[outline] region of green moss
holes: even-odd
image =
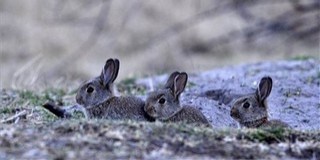
[[[19,98],[17,102],[15,103],[18,105],[24,105],[39,106],[43,104],[48,101],[54,101],[59,103],[62,105],[64,104],[63,99],[66,95],[70,95],[74,93],[73,92],[67,93],[65,90],[61,89],[57,89],[49,88],[41,92],[37,92],[29,90],[25,90],[17,91],[19,96],[18,96]]]
[[[36,93],[28,90],[23,90],[19,92],[19,97],[25,99],[33,99],[39,97],[35,94]]]
[[[145,86],[140,85],[136,84],[136,79],[134,78],[129,78],[122,80],[118,85],[117,83],[117,87],[118,91],[125,95],[141,95],[146,94],[147,89],[146,88]]]
[[[6,108],[1,108],[0,110],[0,114],[13,114],[14,112],[15,111],[11,108],[4,107]]]
[[[315,57],[310,55],[297,55],[288,59],[293,60],[302,60],[315,59]]]
[[[36,93],[32,91],[28,90],[22,90],[24,91],[19,91],[19,100],[17,102],[18,105],[28,105],[37,106],[45,102],[45,97],[42,97]]]
[[[265,142],[269,143],[275,141],[279,142],[284,140],[285,136],[284,138],[285,133],[286,133],[284,128],[282,127],[274,127],[270,128],[263,128],[263,129],[259,131],[255,134],[253,135],[257,136],[256,138],[261,142]]]
[[[119,84],[122,85],[131,85],[135,84],[136,78],[132,77],[130,78],[128,78],[121,80]]]
[[[188,82],[186,87],[189,88],[190,88],[196,85],[196,84],[192,82]]]
[[[266,143],[268,144],[273,143],[278,143],[287,141],[291,130],[289,129],[284,128],[280,127],[270,127],[268,128],[257,129],[253,129],[241,130],[238,134],[238,139],[248,140],[253,142]]]
[[[3,91],[6,96],[5,92],[9,92],[11,93],[6,95],[13,95],[8,99],[12,99],[12,101],[9,106],[0,107],[0,112],[1,118],[5,118],[10,117],[17,113],[17,111],[25,110],[28,114],[28,118],[33,121],[50,121],[48,122],[54,121],[58,118],[57,117],[42,107],[43,104],[49,101],[53,101],[59,104],[59,105],[63,105],[71,103],[71,101],[66,100],[65,96],[73,96],[71,92],[67,92],[66,90],[60,89],[48,88],[43,91],[39,92],[40,91],[24,90],[17,90]]]
[[[75,111],[71,113],[73,118],[77,119],[81,119],[86,117],[85,116],[83,112],[79,111]]]

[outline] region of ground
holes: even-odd
[[[35,159],[43,158],[48,159],[72,159],[76,158],[85,159],[111,159],[118,158],[125,159],[129,158],[138,159],[142,158],[149,159],[170,159],[175,158],[182,159],[208,159],[213,157],[218,158],[240,158],[244,159],[255,158],[319,158],[320,154],[319,139],[320,135],[320,131],[299,131],[278,129],[266,130],[245,129],[241,130],[228,128],[216,130],[208,129],[182,124],[145,123],[116,121],[96,120],[87,121],[79,120],[56,120],[58,121],[35,124],[28,122],[20,122],[17,124],[5,124],[0,126],[1,144],[0,159],[7,159],[13,158],[22,159],[28,158]]]
[[[131,121],[85,120],[80,112],[72,113],[76,117],[72,119],[59,119],[42,107],[45,102],[52,101],[64,106],[73,105],[76,88],[70,89],[47,88],[42,91],[4,89],[0,91],[1,102],[0,107],[0,159],[90,159],[142,159],[205,159],[218,158],[253,159],[320,159],[320,124],[319,120],[320,106],[319,99],[320,63],[313,59],[295,60],[273,62],[267,62],[228,67],[191,75],[187,88],[182,98],[182,103],[194,105],[201,110],[210,121],[213,127],[209,128],[184,124],[140,122]],[[237,128],[237,124],[229,115],[231,101],[236,97],[254,91],[257,82],[263,75],[270,75],[274,80],[274,86],[269,101],[270,118],[281,119],[289,124],[294,128],[290,129],[275,128],[271,129],[253,129]],[[118,83],[118,90],[124,94],[136,94],[144,99],[151,86],[155,88],[163,85],[167,75],[152,77],[141,79],[130,79]],[[154,85],[146,85],[151,81]]]

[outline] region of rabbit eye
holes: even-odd
[[[160,104],[164,104],[166,100],[164,98],[160,98],[159,101]]]
[[[92,93],[94,90],[95,89],[91,86],[89,86],[86,91],[88,92],[86,93]]]
[[[243,105],[244,108],[249,108],[250,106],[251,105],[247,102],[243,103]]]

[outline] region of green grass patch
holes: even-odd
[[[273,143],[274,142],[280,142],[284,140],[285,131],[287,131],[284,128],[280,127],[277,127],[273,128],[267,128],[256,130],[256,131],[251,133],[252,138],[258,141],[259,142]]]
[[[0,109],[0,114],[11,114],[15,112],[12,108],[5,107]]]
[[[28,120],[32,121],[36,123],[38,121],[39,123],[45,121],[51,122],[56,120],[58,118],[41,106],[48,101],[53,101],[60,105],[70,104],[72,99],[70,98],[65,98],[66,96],[73,97],[74,95],[72,91],[68,91],[61,89],[48,88],[42,91],[24,90],[5,90],[1,91],[1,97],[2,103],[0,107],[0,116],[2,120],[4,120],[10,117],[14,117],[17,114],[21,112],[27,112],[26,116],[22,116],[22,119]]]
[[[316,59],[316,57],[309,55],[297,55],[288,59],[291,60],[305,60],[312,59]]]
[[[136,78],[128,78],[121,81],[121,82],[117,84],[117,88],[119,92],[125,95],[142,95],[146,94],[147,89],[146,86],[144,86],[136,84]]]
[[[192,86],[196,86],[196,84],[192,82],[187,82],[187,83],[186,87],[189,88],[194,87]]]

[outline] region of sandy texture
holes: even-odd
[[[268,99],[269,107],[269,115],[270,119],[280,119],[286,122],[293,127],[299,129],[320,129],[320,104],[319,100],[320,92],[320,64],[318,60],[309,59],[311,60],[293,61],[266,62],[251,64],[247,64],[231,67],[227,67],[204,72],[202,73],[189,75],[189,86],[182,96],[182,104],[190,104],[199,108],[211,122],[214,127],[223,127],[228,126],[233,127],[237,127],[237,123],[229,116],[230,110],[230,104],[233,99],[242,95],[254,92],[260,80],[264,76],[271,76],[273,79],[273,89]],[[167,76],[159,76],[140,80],[137,82],[148,86],[152,81],[154,86],[164,85]]]

